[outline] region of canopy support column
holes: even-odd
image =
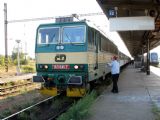
[[[148,38],[147,40],[147,68],[146,66],[147,70],[146,72],[148,72],[145,74],[150,75],[150,43]]]

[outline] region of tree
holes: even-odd
[[[15,60],[17,59],[18,53],[18,49],[17,48],[13,48],[12,55],[12,59]],[[20,59],[24,59],[25,55],[21,50],[20,53]]]
[[[18,50],[17,48],[13,48],[12,55],[12,60],[13,60],[15,65],[17,65],[17,62]],[[27,63],[28,65],[28,60],[25,59],[25,52],[24,54],[21,50],[20,52],[20,64],[26,65]]]
[[[0,65],[3,66],[4,66],[5,62],[5,57],[1,55],[0,56]]]

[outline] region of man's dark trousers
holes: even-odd
[[[119,74],[112,74],[112,78],[113,86],[112,92],[114,93],[118,93],[118,88],[117,81],[118,83]]]

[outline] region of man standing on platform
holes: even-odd
[[[116,93],[118,93],[118,85],[117,84],[119,76],[120,70],[120,66],[118,60],[117,62],[117,57],[115,56],[113,56],[111,64],[110,63],[111,69],[111,73],[112,77],[113,87],[111,91],[111,92]]]

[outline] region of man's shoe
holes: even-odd
[[[118,91],[114,91],[114,93],[118,93]]]
[[[116,91],[112,90],[110,91],[113,93]]]

